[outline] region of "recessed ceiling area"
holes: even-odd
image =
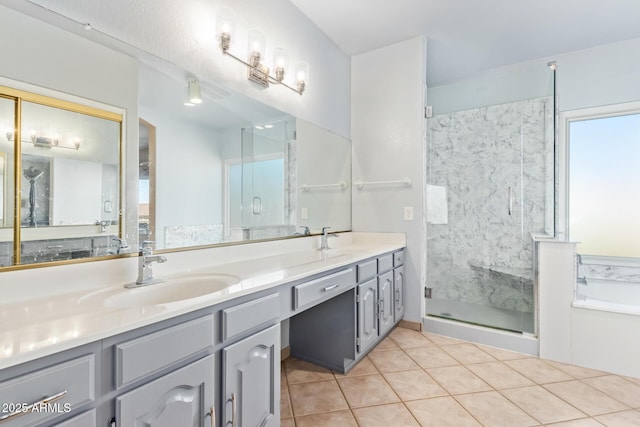
[[[349,55],[356,55],[420,35],[428,37],[428,59],[427,80],[429,85],[435,85],[473,75],[480,71],[539,58],[548,58],[558,54],[640,37],[640,0],[397,0],[393,1],[371,0],[290,0]]]

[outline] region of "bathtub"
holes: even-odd
[[[578,282],[576,289],[576,297],[573,303],[574,307],[591,309],[625,314],[640,315],[640,282],[635,282],[610,279],[603,279],[587,278]]]

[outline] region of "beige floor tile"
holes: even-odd
[[[558,427],[602,427],[603,425],[592,418],[584,418],[582,419],[569,421],[565,422],[549,424],[549,426]]]
[[[616,400],[578,380],[543,385],[545,388],[557,396],[571,404],[580,410],[591,416],[630,409],[625,405],[617,400]]]
[[[399,347],[404,348],[408,348],[425,347],[434,346],[436,345],[432,342],[421,333],[417,331],[397,327],[388,335]]]
[[[521,359],[505,361],[503,362],[521,374],[538,384],[543,384],[555,382],[572,380],[573,378],[560,370],[536,358],[529,358],[525,359]]]
[[[313,382],[334,379],[332,372],[328,369],[303,361],[297,359],[289,358],[284,363],[288,385],[306,382]]]
[[[293,419],[281,419],[280,423],[280,427],[295,427],[295,423]]]
[[[338,382],[349,404],[353,408],[399,402],[398,397],[380,374],[373,375],[345,378],[338,379]]]
[[[465,341],[454,338],[441,335],[428,332],[422,332],[422,334],[435,344],[439,346],[464,343]]]
[[[353,413],[360,427],[420,427],[415,419],[402,403],[393,404],[354,409]]]
[[[491,387],[470,371],[465,366],[452,366],[454,367],[449,367],[426,369],[427,373],[433,377],[445,390],[452,394],[470,393],[491,390]]]
[[[483,380],[496,389],[502,389],[527,386],[534,385],[534,383],[506,365],[501,362],[490,362],[470,365],[466,367]]]
[[[538,421],[534,419],[496,391],[489,391],[491,392],[476,393],[461,395],[455,397],[457,401],[485,427],[500,426],[519,427],[534,426],[538,425]]]
[[[494,347],[483,345],[475,344],[480,348],[498,360],[504,361],[505,360],[510,360],[528,358],[532,356],[522,353],[514,352]]]
[[[281,387],[280,408],[280,415],[281,419],[293,418],[293,414],[288,390],[288,387]]]
[[[517,388],[506,390],[501,390],[502,394],[540,422],[546,424],[577,419],[586,417],[586,415],[556,396],[540,386],[530,386],[532,387]]]
[[[415,361],[424,369],[431,368],[451,366],[459,365],[460,363],[439,347],[423,347],[419,348],[414,348],[406,349],[405,353],[411,357]]]
[[[408,402],[404,403],[414,416],[423,427],[482,427],[460,404],[450,397],[442,397]]]
[[[443,396],[448,394],[433,378],[421,370],[415,370],[413,371],[406,371],[383,374],[384,377],[398,395],[404,401],[415,400]]]
[[[330,381],[325,381],[294,384],[289,385],[289,389],[294,416],[296,417],[304,415],[315,414],[345,409],[349,409],[348,405],[336,381],[331,379]]]
[[[599,390],[614,398],[619,400],[624,403],[633,408],[640,408],[640,385],[631,382],[621,377],[614,375],[608,375],[585,379],[584,378],[583,382],[598,390]]]
[[[347,410],[306,416],[300,417],[296,417],[295,421],[297,427],[358,427],[358,426],[351,412]]]
[[[545,360],[543,361],[547,363],[578,379],[588,378],[593,377],[606,375],[607,373],[600,371],[588,368],[557,362],[555,361]]]
[[[631,410],[627,411],[615,413],[594,417],[595,419],[606,426],[617,427],[636,427],[640,426],[640,411],[636,410]]]
[[[378,370],[383,373],[386,372],[393,372],[411,370],[419,369],[419,366],[408,356],[402,350],[392,350],[383,352],[371,353],[369,357]]]
[[[286,379],[284,361],[282,364],[281,362],[280,377],[280,381],[281,387],[287,387],[288,384]]]
[[[640,385],[640,378],[630,377],[624,377],[625,379],[634,383]]]
[[[454,358],[464,364],[480,363],[496,361],[497,360],[473,344],[467,343],[457,344],[445,346],[441,348],[448,353]]]
[[[348,373],[344,374],[333,372],[337,379],[338,378],[375,374],[379,373],[375,366],[371,361],[368,356],[363,357]]]
[[[385,337],[372,351],[372,352],[393,350],[398,350],[400,347],[389,337]]]

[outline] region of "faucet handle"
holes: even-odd
[[[327,230],[333,228],[329,226],[325,227],[322,228],[322,234],[327,236],[328,232]]]
[[[304,232],[305,237],[306,236],[308,236],[312,233],[310,233],[310,228],[307,226],[298,226],[302,228],[303,228]]]
[[[143,241],[140,249],[140,253],[143,255],[151,255],[153,250],[153,249],[152,245],[156,242],[148,240],[144,240],[146,241]]]

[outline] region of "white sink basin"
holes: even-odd
[[[87,297],[86,301],[96,302],[99,298],[102,306],[114,308],[127,308],[169,304],[189,300],[219,292],[232,285],[240,282],[240,278],[234,275],[218,274],[197,274],[171,279],[163,282],[137,288],[119,288],[118,290],[100,291]]]

